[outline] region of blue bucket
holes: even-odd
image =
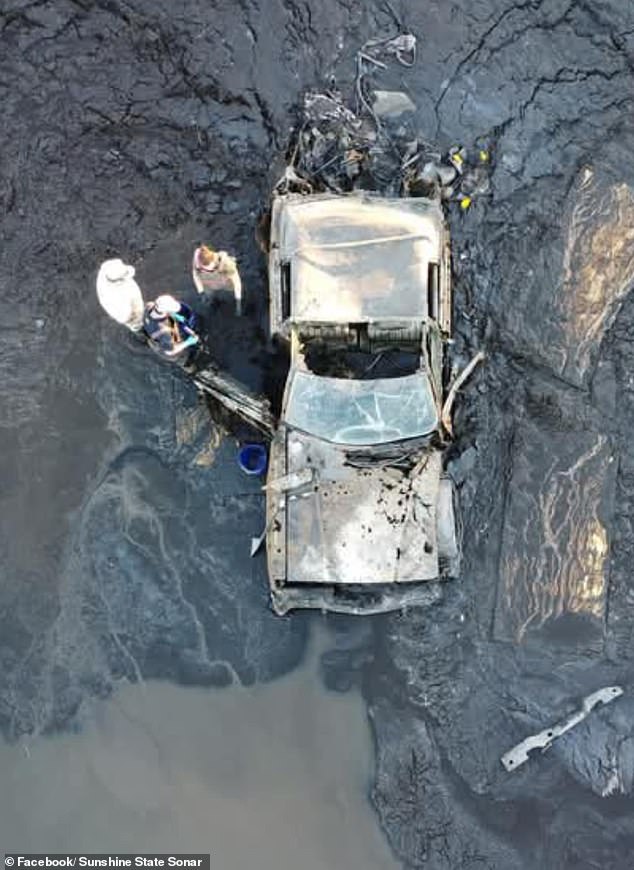
[[[253,475],[258,476],[265,473],[267,466],[267,452],[264,445],[255,443],[250,443],[242,446],[239,451],[238,456],[238,462],[242,470],[248,475]]]

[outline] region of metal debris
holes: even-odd
[[[275,188],[280,193],[350,192],[354,190],[374,190],[389,196],[424,196],[458,202],[463,211],[467,209],[474,198],[488,193],[491,164],[491,153],[487,142],[477,142],[471,150],[456,144],[445,154],[419,134],[414,122],[415,104],[404,80],[402,90],[385,90],[375,86],[395,62],[404,67],[413,67],[416,57],[416,36],[404,33],[394,37],[368,40],[356,53],[356,77],[351,101],[346,101],[333,78],[324,92],[309,92],[305,95],[295,138],[289,154],[289,165]]]
[[[452,435],[452,426],[451,413],[457,393],[479,363],[487,357],[484,351],[479,351],[472,359],[455,380],[449,390],[442,409],[441,418],[443,426],[449,435]]]
[[[263,490],[280,493],[287,493],[311,484],[315,481],[316,474],[314,468],[307,468],[300,471],[291,473],[267,482],[262,488]]]
[[[333,80],[324,92],[310,92],[305,95],[297,135],[290,156],[291,173],[285,172],[278,185],[282,192],[306,192],[306,184],[314,191],[348,192],[357,189],[373,189],[396,195],[402,193],[405,174],[412,172],[412,157],[420,151],[421,143],[399,124],[397,129],[390,129],[389,122],[399,120],[404,113],[416,111],[415,103],[406,92],[373,89],[374,78],[395,62],[405,67],[413,66],[416,56],[416,36],[406,33],[389,38],[368,40],[356,54],[356,75],[352,105],[347,105]]]
[[[584,720],[591,711],[599,704],[606,704],[623,695],[623,689],[619,686],[607,686],[585,697],[580,709],[561,722],[534,735],[528,737],[501,757],[501,762],[507,771],[512,771],[528,761],[530,752],[539,749],[543,752],[550,747],[554,740],[570,730]]]
[[[266,437],[271,437],[276,428],[276,421],[271,409],[268,399],[253,394],[231,376],[217,370],[216,365],[212,364],[198,371],[193,376],[193,380],[199,390],[210,396],[232,413],[236,415],[248,424],[263,433]]]

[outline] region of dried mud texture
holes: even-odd
[[[465,214],[451,213],[454,252],[457,362],[484,346],[489,356],[460,399],[450,467],[459,483],[465,526],[465,572],[434,607],[357,625],[336,619],[337,645],[324,659],[324,678],[333,690],[362,685],[371,714],[378,756],[373,802],[394,851],[407,868],[543,868],[623,870],[633,848],[631,662],[634,631],[634,449],[630,435],[634,418],[632,262],[634,7],[616,0],[594,3],[553,0],[406,3],[290,2],[149,3],[145,0],[5,0],[0,9],[1,224],[0,279],[3,297],[0,559],[0,727],[9,738],[68,725],[78,708],[122,681],[161,676],[209,685],[269,679],[292,668],[303,654],[307,618],[275,619],[267,608],[264,566],[247,558],[248,538],[262,528],[262,499],[236,469],[233,447],[196,410],[196,396],[183,379],[106,321],[95,300],[94,277],[100,260],[119,255],[135,263],[146,296],[170,289],[192,300],[189,273],[192,245],[204,238],[237,254],[243,275],[246,318],[238,323],[223,306],[207,314],[210,339],[220,361],[255,387],[276,378],[265,340],[266,282],[253,228],[279,170],[301,91],[336,74],[342,87],[354,77],[353,52],[368,38],[407,28],[419,37],[419,63],[401,76],[421,135],[445,146],[486,137],[495,152],[490,193]],[[624,685],[626,697],[592,716],[513,776],[503,772],[498,757],[517,741],[568,714],[588,692],[614,682]],[[601,590],[602,611],[570,629],[570,612],[588,576]],[[585,469],[581,488],[571,485],[572,470]],[[540,513],[540,499],[556,513]]]

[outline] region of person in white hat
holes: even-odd
[[[99,303],[109,316],[119,323],[124,325],[134,332],[140,331],[143,327],[144,305],[142,294],[139,286],[134,279],[135,269],[118,258],[103,261],[97,276],[96,286]]]
[[[183,359],[187,362],[191,360],[192,348],[199,344],[199,338],[195,330],[197,322],[196,315],[189,306],[176,300],[173,296],[165,294],[146,305],[143,320],[143,328],[153,348],[166,357]]]

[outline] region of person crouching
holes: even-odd
[[[187,365],[191,363],[198,347],[200,340],[196,332],[197,317],[189,306],[180,302],[170,295],[162,295],[145,306],[143,322],[143,329],[152,347],[164,357]]]

